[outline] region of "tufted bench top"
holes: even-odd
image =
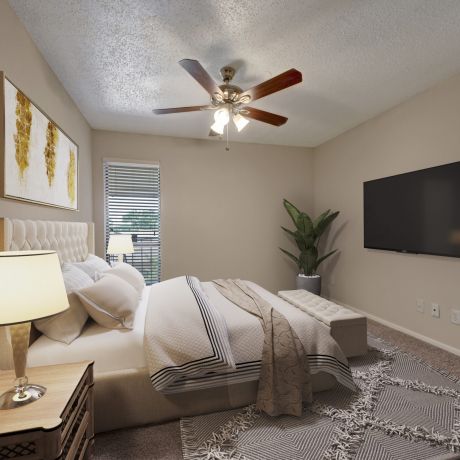
[[[323,324],[330,329],[330,333],[342,350],[346,357],[366,355],[367,351],[367,318],[349,309],[316,295],[302,289],[298,289],[293,291],[279,291],[278,295],[283,299],[299,308]]]
[[[278,296],[307,313],[330,328],[330,334],[337,342],[347,357],[363,355],[367,353],[367,321],[366,317],[321,297],[302,289],[298,290],[279,291]]]
[[[348,324],[353,324],[365,322],[366,318],[362,315],[358,314],[347,308],[341,306],[321,297],[301,289],[299,290],[279,291],[278,295],[285,300],[303,310],[320,321],[329,326],[334,322],[343,321],[347,321]]]

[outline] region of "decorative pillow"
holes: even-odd
[[[59,314],[40,320],[34,321],[34,325],[38,330],[51,339],[69,344],[80,335],[87,320],[88,314],[74,291],[90,286],[95,283],[87,274],[70,264],[63,264],[62,269],[64,282],[68,296],[69,305],[69,309]]]
[[[123,262],[119,262],[114,265],[114,267],[102,273],[100,277],[111,276],[116,276],[121,278],[126,281],[135,288],[139,295],[139,297],[141,296],[145,286],[145,281],[143,275],[134,267],[129,264]]]
[[[125,328],[132,329],[135,312],[137,308],[139,300],[138,292],[126,281],[117,276],[106,276],[97,281],[91,286],[81,289],[77,294],[85,307],[89,315],[99,324],[104,327],[111,329]]]
[[[93,254],[89,254],[86,260],[82,262],[74,262],[73,265],[86,273],[93,281],[97,281],[97,274],[106,270],[110,269],[110,265],[106,261],[99,257]]]

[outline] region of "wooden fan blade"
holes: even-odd
[[[212,77],[208,73],[201,65],[197,60],[188,59],[184,59],[178,62],[211,96],[215,93],[222,94],[222,92]]]
[[[200,111],[211,107],[213,106],[204,105],[202,106],[197,106],[179,107],[173,108],[159,109],[155,109],[152,111],[156,114],[167,114],[185,112]]]
[[[255,86],[248,90],[242,93],[240,97],[247,95],[251,96],[251,101],[253,101],[282,90],[299,83],[302,81],[302,73],[295,69],[291,69],[260,84]]]
[[[273,125],[277,126],[281,126],[287,122],[288,118],[275,114],[258,109],[250,107],[244,107],[244,109],[241,113],[244,117],[253,119]]]

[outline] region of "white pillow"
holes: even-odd
[[[85,307],[89,315],[99,324],[104,327],[111,329],[127,328],[132,329],[133,325],[134,315],[139,302],[139,296],[137,291],[129,283],[117,276],[106,276],[97,281],[91,286],[81,289],[77,294]]]
[[[139,298],[142,294],[145,286],[145,281],[143,275],[134,267],[129,264],[123,262],[119,262],[114,265],[114,267],[104,272],[100,275],[101,277],[108,276],[116,276],[126,281],[135,288],[139,295]]]
[[[99,257],[93,254],[89,254],[86,260],[82,262],[74,262],[73,265],[86,273],[94,281],[96,281],[98,273],[103,272],[110,269],[110,265],[106,261]]]
[[[51,339],[69,344],[79,336],[88,318],[87,312],[74,291],[93,285],[94,281],[84,272],[75,267],[71,264],[63,264],[62,269],[64,282],[68,296],[69,305],[69,309],[59,314],[40,320],[34,321],[34,325],[38,330]]]

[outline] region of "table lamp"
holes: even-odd
[[[8,251],[0,253],[0,326],[9,326],[16,379],[14,388],[0,395],[0,409],[10,409],[22,406],[37,400],[45,394],[46,388],[42,386],[28,383],[26,375],[26,369],[30,330],[32,320],[48,317],[65,311],[69,306],[58,256],[55,251]]]
[[[112,255],[118,255],[118,262],[123,262],[123,258],[125,254],[130,254],[134,253],[134,249],[131,235],[121,234],[111,234],[109,240],[107,250],[107,254]]]

